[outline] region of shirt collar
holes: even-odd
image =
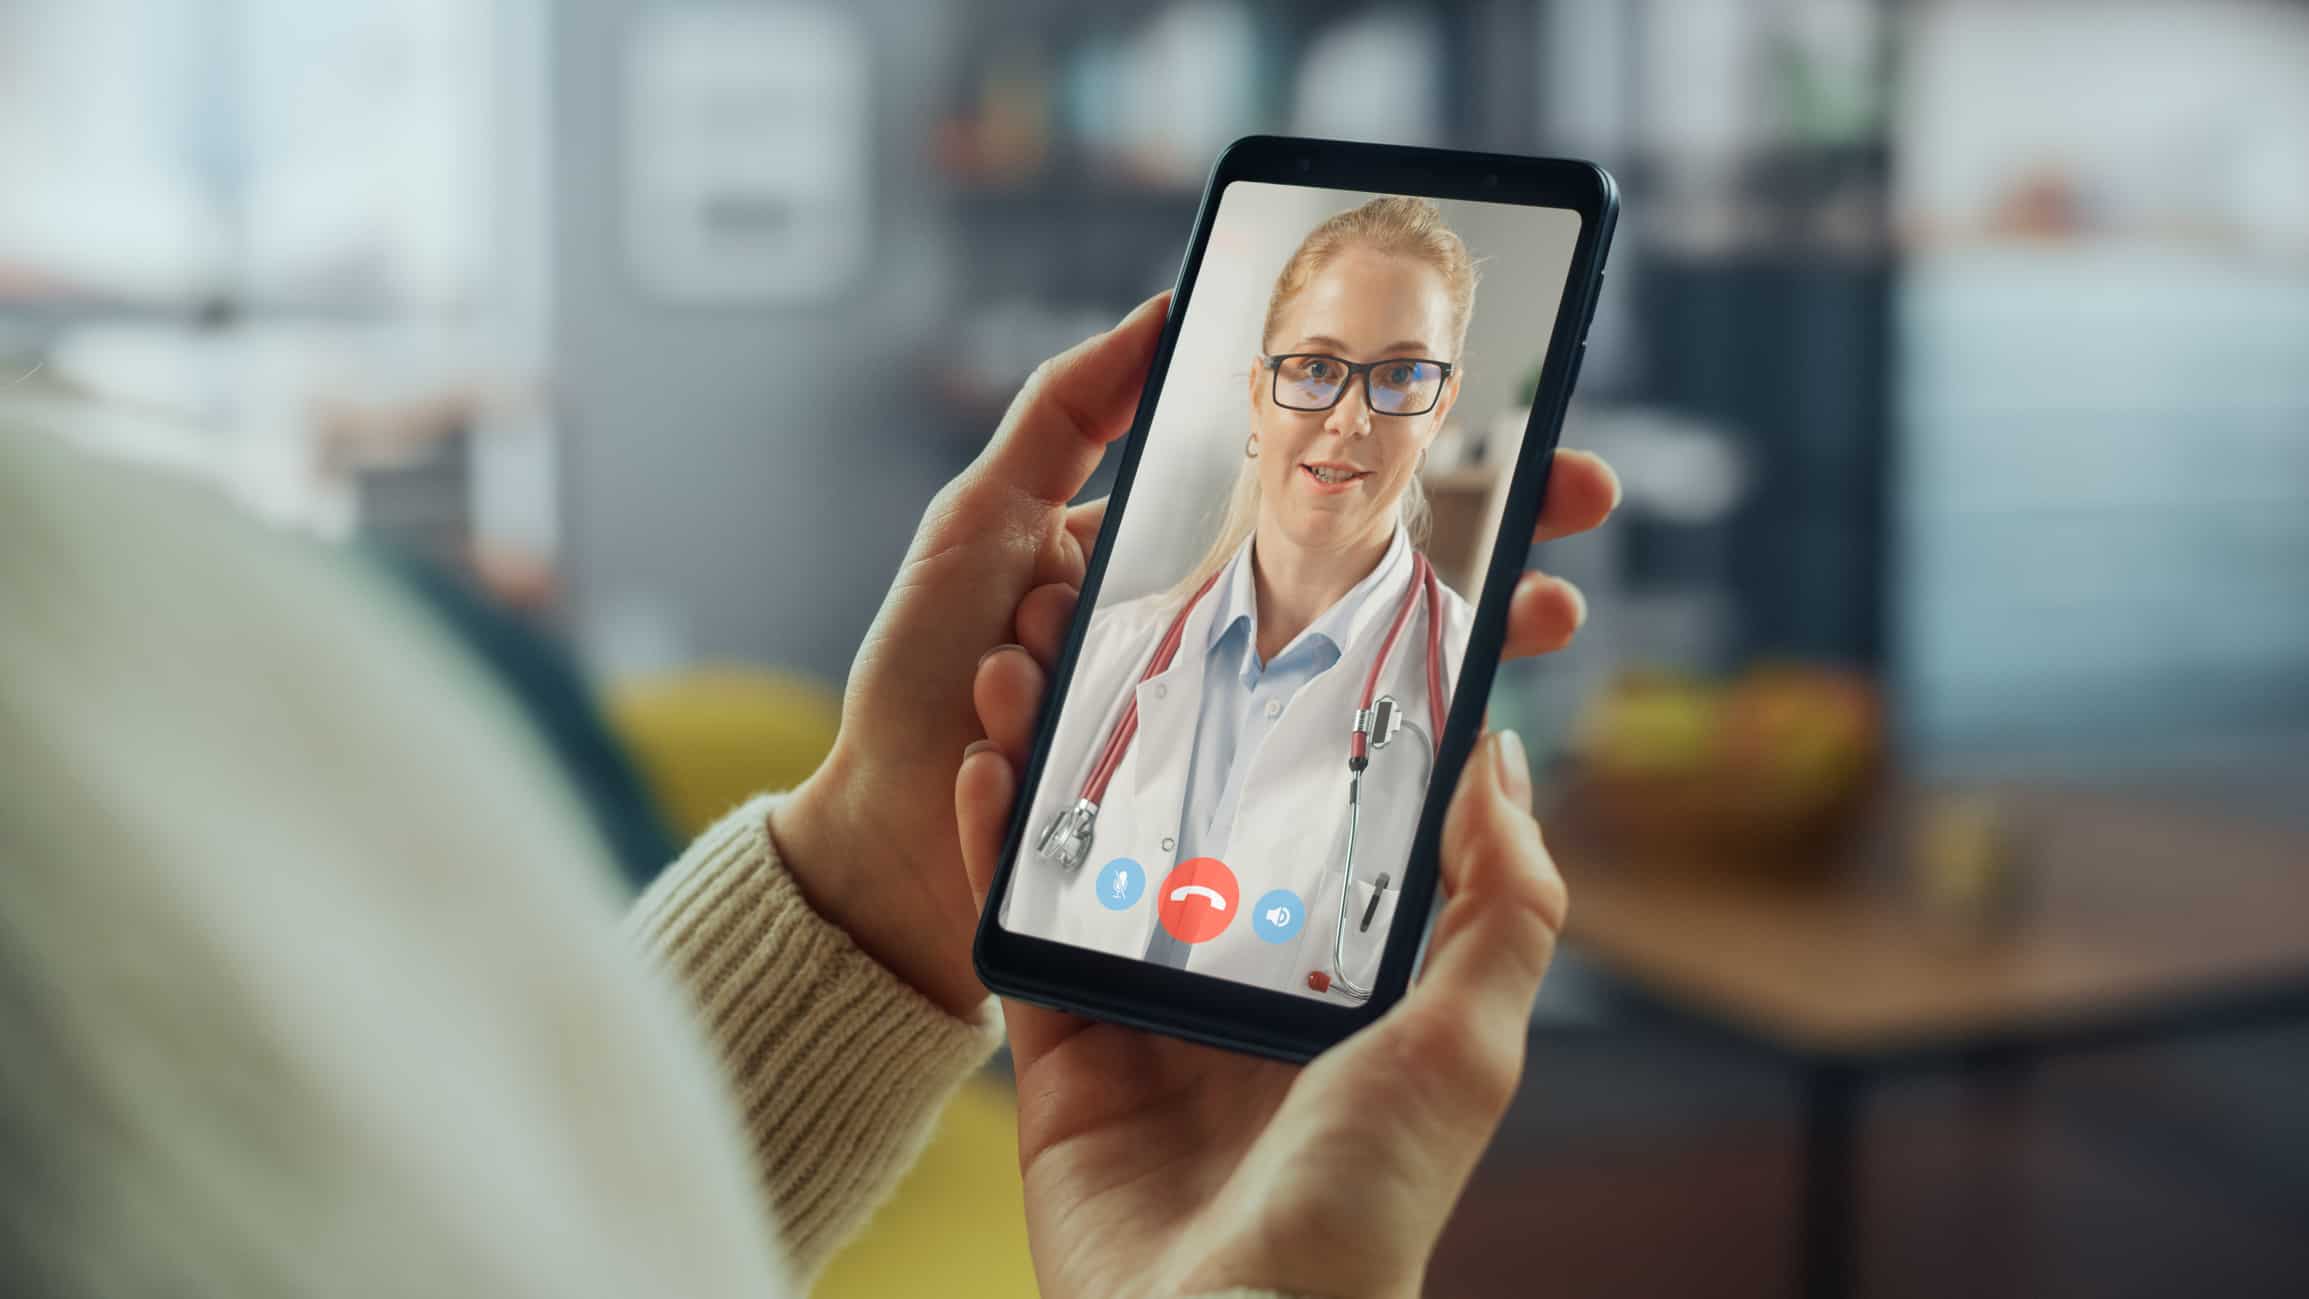
[[[1399,592],[1411,571],[1411,548],[1406,530],[1398,525],[1379,564],[1304,630],[1277,657],[1278,661],[1319,643],[1329,649],[1333,661],[1365,633],[1379,613],[1393,608],[1393,602],[1381,598],[1388,592]],[[1254,538],[1245,538],[1210,593],[1217,602],[1207,629],[1206,651],[1217,646],[1238,623],[1244,624],[1246,644],[1253,648],[1242,657],[1246,674],[1255,658],[1256,602],[1251,556]]]

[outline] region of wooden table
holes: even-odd
[[[1991,796],[2017,830],[2017,901],[1999,924],[1965,924],[1920,904],[1904,845],[1917,810],[1947,792],[1892,794],[1841,864],[1812,884],[1773,883],[1695,862],[1628,868],[1566,816],[1550,840],[1572,891],[1567,941],[1619,981],[1673,1013],[1761,1046],[1798,1066],[1804,1094],[1804,1184],[1799,1247],[1802,1294],[1841,1295],[1850,1289],[1858,1107],[1868,1084],[1897,1069],[1938,1066],[2009,1068],[2048,1052],[2239,1027],[2309,1014],[2309,832],[2248,824],[2209,812],[2065,789],[1997,789]]]

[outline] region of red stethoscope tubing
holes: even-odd
[[[1427,690],[1431,721],[1431,735],[1440,736],[1444,719],[1442,705],[1440,587],[1433,569],[1425,554],[1414,552],[1414,574],[1412,586],[1395,616],[1364,684],[1359,707],[1364,710],[1372,709],[1380,679],[1415,602],[1424,596],[1428,620]],[[1369,734],[1358,727],[1351,736],[1350,762],[1368,758]]]
[[[1431,736],[1440,737],[1444,723],[1441,659],[1442,638],[1440,584],[1426,555],[1414,551],[1414,578],[1390,625],[1380,651],[1366,678],[1359,707],[1368,712],[1373,706],[1379,682],[1396,643],[1415,606],[1424,599],[1427,616],[1427,690],[1431,721]],[[1080,799],[1103,806],[1108,787],[1136,734],[1138,719],[1136,688],[1087,776]],[[1142,685],[1171,668],[1183,639],[1185,626],[1193,611],[1219,578],[1216,572],[1201,585],[1180,610],[1160,640],[1138,683]],[[1368,758],[1368,734],[1358,727],[1351,739],[1350,760],[1358,763]]]
[[[1081,798],[1095,804],[1103,804],[1106,790],[1137,730],[1138,718],[1137,694],[1134,687],[1124,711],[1089,773]],[[1186,622],[1193,609],[1217,581],[1219,573],[1214,572],[1191,596],[1158,643],[1154,653],[1138,684],[1142,685],[1169,669],[1182,642]]]

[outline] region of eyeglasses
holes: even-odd
[[[1326,354],[1284,354],[1264,357],[1265,364],[1273,372],[1272,397],[1277,406],[1296,411],[1317,412],[1332,410],[1358,375],[1364,380],[1366,402],[1373,412],[1393,416],[1415,416],[1430,412],[1438,403],[1443,387],[1454,368],[1452,363],[1417,358],[1394,358],[1359,364]]]

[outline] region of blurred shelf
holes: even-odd
[[[115,298],[92,295],[0,292],[0,325],[26,325],[49,331],[94,323],[195,323],[202,315],[197,305],[180,300]]]
[[[1508,466],[1498,462],[1484,462],[1420,476],[1430,500],[1431,527],[1426,550],[1446,586],[1472,600],[1488,565],[1505,502]]]
[[[1503,471],[1501,465],[1494,463],[1484,463],[1423,475],[1422,484],[1432,493],[1488,493],[1496,486]]]
[[[1087,212],[1106,215],[1150,208],[1169,216],[1191,212],[1201,197],[1200,178],[1157,177],[1123,157],[1093,153],[1080,142],[1062,140],[1042,148],[1043,156],[1030,166],[1015,169],[958,165],[951,159],[942,160],[938,170],[951,198],[968,214],[975,212],[1010,214],[1042,212]],[[966,123],[949,122],[940,130],[950,141],[968,128]],[[949,144],[958,153],[967,153],[967,144]]]
[[[952,192],[961,216],[1012,220],[1031,216],[1116,218],[1142,216],[1166,221],[1182,240],[1201,196],[1199,190],[1138,185],[1096,184],[1080,186],[1046,183],[1022,185],[960,187]]]

